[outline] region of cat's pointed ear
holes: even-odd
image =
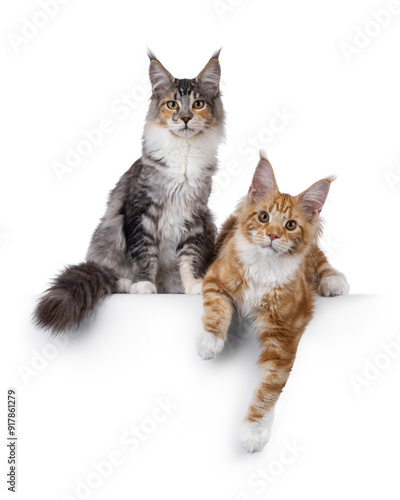
[[[149,75],[153,93],[157,96],[161,96],[169,91],[174,78],[149,49],[148,51],[148,56],[150,60]]]
[[[219,60],[219,56],[221,49],[218,49],[213,55],[207,64],[199,74],[196,78],[206,93],[212,96],[216,96],[218,94],[221,74],[221,70]]]
[[[262,153],[260,153],[260,159],[255,171],[249,191],[249,195],[254,201],[258,198],[267,196],[279,190],[277,185],[272,167],[265,155]]]
[[[311,220],[312,219],[319,215],[324,205],[328,195],[330,187],[331,181],[332,183],[335,179],[334,175],[325,179],[323,179],[315,183],[310,187],[299,195],[298,196],[300,202],[304,210]]]

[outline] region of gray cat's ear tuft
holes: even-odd
[[[221,49],[219,49],[214,53],[212,57],[202,71],[198,74],[197,79],[206,93],[207,93],[214,97],[218,94],[221,75],[221,69],[220,64],[218,59]]]
[[[277,185],[272,167],[266,156],[264,152],[260,152],[260,159],[255,171],[249,191],[249,195],[253,201],[261,197],[264,197],[270,195],[276,191],[278,191],[278,187]]]
[[[148,54],[150,61],[149,74],[150,80],[152,87],[153,94],[159,97],[163,95],[169,91],[173,82],[174,78],[164,66],[160,62],[156,57],[152,51],[148,50]]]
[[[323,179],[315,183],[310,187],[299,195],[298,197],[303,208],[306,213],[309,217],[311,219],[319,215],[324,205],[328,195],[330,187],[331,182],[335,181],[335,176],[332,176],[325,179]]]
[[[210,60],[215,59],[219,59],[219,56],[221,52],[222,48],[221,46],[220,48],[215,51],[210,59]]]
[[[151,61],[155,60],[158,61],[158,60],[154,53],[147,47],[147,54],[150,60]]]

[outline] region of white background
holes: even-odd
[[[183,1],[66,1],[50,19],[43,18],[40,1],[3,2],[0,8],[2,77],[0,83],[1,124],[0,241],[1,293],[1,464],[6,462],[6,388],[16,387],[19,397],[19,498],[27,499],[84,498],[76,495],[77,478],[83,481],[94,471],[92,463],[107,460],[111,452],[119,450],[124,462],[86,496],[95,499],[162,498],[227,500],[319,498],[398,499],[399,387],[398,267],[400,172],[399,74],[400,8],[395,2],[357,0],[276,2],[259,0]],[[263,453],[248,457],[239,447],[240,424],[255,383],[256,346],[251,340],[209,364],[196,357],[193,340],[201,312],[201,297],[114,296],[100,304],[98,313],[78,338],[59,346],[31,326],[30,317],[36,298],[59,268],[83,260],[90,236],[103,212],[108,191],[140,155],[142,129],[149,96],[146,45],[176,77],[193,78],[221,45],[222,97],[228,114],[226,144],[220,149],[220,169],[210,203],[220,224],[248,188],[259,146],[267,151],[282,191],[296,194],[326,175],[337,174],[323,214],[327,224],[322,244],[333,265],[347,274],[351,287],[350,297],[318,300],[315,316],[301,344],[296,364],[278,407],[272,438]],[[178,407],[134,452],[121,442],[122,434],[152,416],[158,398],[168,398]],[[56,176],[54,162],[65,163],[68,147],[76,151],[81,141],[105,119],[112,129],[72,171]],[[291,464],[277,465],[286,443],[296,441],[302,450]],[[21,43],[24,26],[33,21],[45,24]],[[277,473],[269,484],[253,480],[260,469]],[[125,112],[120,107],[125,94],[130,97],[132,108]],[[357,392],[353,376],[364,377],[365,385]],[[346,57],[342,43],[353,45],[353,54]],[[399,13],[388,15],[381,12],[396,5]],[[371,381],[363,373],[369,363],[381,365],[366,372]],[[285,124],[274,118],[283,113],[288,117]],[[392,342],[392,356],[381,353]],[[384,27],[376,24],[374,11],[379,14]],[[2,495],[6,489],[4,472],[0,484]],[[35,370],[23,379],[21,370]]]

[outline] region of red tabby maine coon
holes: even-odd
[[[250,452],[260,451],[269,439],[274,407],[292,368],[300,338],[312,316],[316,293],[329,296],[346,294],[349,289],[345,276],[332,268],[318,245],[318,239],[323,229],[319,215],[326,200],[333,177],[320,180],[296,197],[279,192],[272,168],[267,159],[261,156],[249,192],[223,226],[217,242],[217,258],[206,274],[203,285],[204,313],[202,319],[203,327],[197,340],[198,354],[205,359],[214,358],[223,348],[235,309],[241,317],[248,318],[260,340],[261,354],[258,362],[261,369],[261,380],[254,394],[245,419],[242,437],[243,447]]]

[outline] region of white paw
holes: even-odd
[[[349,286],[346,279],[343,275],[335,275],[331,276],[325,277],[321,280],[318,290],[318,293],[323,296],[331,296],[346,295],[349,291]]]
[[[116,285],[117,291],[117,293],[130,293],[130,289],[132,285],[132,280],[122,278],[118,280]]]
[[[203,283],[201,279],[196,279],[198,280],[193,280],[193,281],[189,286],[185,288],[185,293],[188,294],[201,294],[202,292],[202,285]]]
[[[241,439],[243,447],[247,452],[252,453],[261,451],[269,440],[271,434],[271,430],[273,418],[273,415],[270,411],[262,420],[252,422],[246,421],[243,426],[242,431]]]
[[[201,327],[197,336],[196,342],[197,346],[197,352],[199,356],[206,360],[212,359],[221,352],[224,346],[225,341],[206,331]]]
[[[131,285],[130,292],[132,294],[157,294],[157,290],[154,284],[148,281],[140,281]]]

